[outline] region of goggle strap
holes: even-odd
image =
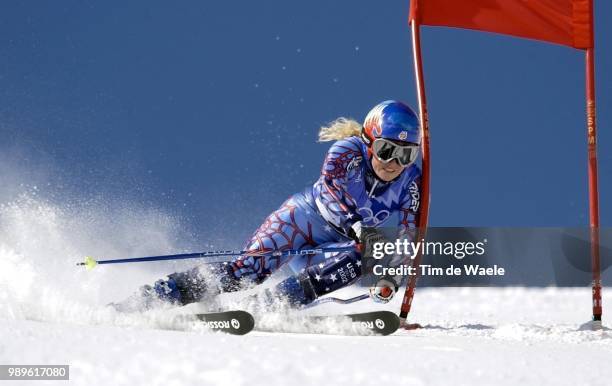
[[[374,139],[369,136],[365,129],[366,128],[362,126],[361,135],[362,141],[369,147],[373,144],[374,140]]]

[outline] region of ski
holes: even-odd
[[[400,325],[399,317],[395,313],[388,311],[374,311],[372,312],[359,313],[344,315],[316,316],[310,317],[319,322],[324,322],[327,320],[346,317],[351,320],[353,332],[357,334],[369,333],[373,333],[376,335],[389,335],[397,331]]]
[[[372,312],[349,314],[315,315],[288,315],[284,322],[279,324],[277,320],[272,319],[270,324],[265,317],[258,322],[257,330],[260,331],[276,333],[294,333],[344,335],[389,335],[395,332],[399,328],[400,322],[399,317],[395,314],[389,311],[376,311]]]
[[[231,311],[226,311],[202,313],[181,316],[183,319],[187,320],[195,318],[196,322],[201,323],[203,326],[212,331],[222,332],[234,335],[244,335],[253,330],[255,324],[253,316],[248,312],[240,310],[229,310]]]
[[[400,325],[399,317],[395,313],[388,311],[375,311],[370,312],[340,315],[302,315],[297,319],[305,329],[299,328],[295,330],[290,327],[286,330],[281,326],[276,325],[270,328],[261,327],[257,330],[272,332],[282,332],[324,334],[379,335],[389,335],[397,331]],[[255,329],[255,321],[252,315],[248,312],[240,310],[225,311],[193,314],[180,316],[181,320],[200,323],[209,330],[236,335],[244,335]]]

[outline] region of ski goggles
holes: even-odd
[[[395,158],[401,166],[408,166],[416,160],[419,152],[419,145],[414,144],[404,145],[400,145],[389,140],[381,138],[377,138],[372,145],[372,150],[377,159],[384,163],[389,163]]]

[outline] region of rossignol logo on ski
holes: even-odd
[[[376,320],[372,321],[359,321],[357,322],[361,327],[373,330],[374,329],[383,330],[385,327],[385,322],[381,319],[377,318]]]
[[[230,327],[236,330],[240,328],[240,322],[236,319],[234,318],[230,320],[208,321],[203,322],[204,326],[211,329],[229,329]]]
[[[361,327],[369,329],[373,329],[374,327],[374,323],[371,321],[361,321],[357,322]]]
[[[203,313],[197,314],[196,318],[201,322],[203,326],[208,328],[214,331],[218,331],[235,335],[243,335],[251,331],[254,327],[255,323],[252,315],[246,311],[238,310],[230,310],[226,311]]]
[[[230,327],[230,321],[225,320],[223,321],[208,321],[202,322],[205,327],[212,329],[229,329]]]

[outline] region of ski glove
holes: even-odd
[[[372,300],[378,303],[387,303],[391,300],[398,289],[398,286],[392,281],[388,279],[380,279],[376,284],[376,286],[370,287],[370,296]]]
[[[348,229],[347,234],[349,237],[356,241],[357,244],[363,244],[367,241],[371,243],[378,241],[385,241],[383,235],[378,232],[375,228],[363,226],[361,221],[357,221]]]

